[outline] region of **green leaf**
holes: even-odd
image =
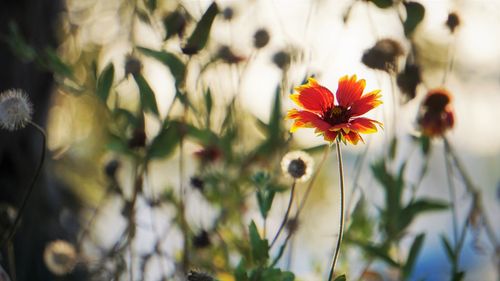
[[[213,103],[212,95],[210,89],[207,89],[207,90],[204,95],[205,106],[206,110],[206,127],[209,128],[210,126],[210,121]]]
[[[412,34],[415,29],[418,25],[423,19],[425,15],[425,10],[424,6],[419,3],[415,2],[405,2],[404,5],[406,9],[407,16],[406,19],[403,24],[404,28],[404,32],[407,37]]]
[[[182,50],[185,54],[192,55],[197,53],[204,48],[208,40],[209,34],[214,20],[219,11],[217,4],[214,1],[208,8],[198,23],[188,40],[187,43]]]
[[[444,210],[448,208],[449,204],[445,202],[436,200],[426,199],[420,199],[410,203],[401,211],[399,226],[401,230],[402,230],[410,224],[417,215],[424,212]]]
[[[430,151],[431,146],[430,145],[430,138],[426,136],[422,135],[419,139],[420,145],[422,152],[424,155],[428,155]]]
[[[405,264],[403,268],[403,276],[406,278],[404,279],[408,278],[413,270],[415,264],[419,253],[422,247],[425,237],[425,233],[421,233],[415,238],[411,247]]]
[[[268,252],[269,248],[267,239],[261,239],[260,235],[258,233],[257,228],[254,222],[255,221],[252,221],[249,227],[250,243],[252,252],[252,256],[254,263],[259,264],[265,264],[269,256]]]
[[[237,264],[239,265],[235,268],[234,275],[236,281],[247,281],[249,280],[248,275],[245,269],[245,265],[244,260],[242,260]]]
[[[105,105],[106,103],[113,83],[114,75],[114,67],[112,63],[109,63],[104,69],[101,73],[97,81],[96,93],[98,97],[102,100]]]
[[[372,237],[373,228],[373,224],[372,220],[368,217],[365,205],[365,201],[364,197],[361,197],[351,215],[350,224],[346,233],[347,235],[361,239],[365,238]]]
[[[171,73],[176,81],[176,85],[180,85],[184,79],[186,68],[185,64],[176,56],[172,54],[165,51],[158,51],[143,47],[136,47],[139,51],[148,56],[154,58],[169,68]]]
[[[281,111],[281,92],[280,87],[277,87],[275,94],[271,116],[269,122],[268,128],[269,136],[270,139],[276,140],[280,138],[282,129],[282,119],[283,119]]]
[[[262,190],[257,190],[256,194],[260,212],[263,218],[267,218],[268,212],[270,211],[275,194],[276,193],[267,189],[260,189]]]
[[[357,240],[350,239],[346,241],[348,241],[357,245],[366,253],[371,256],[378,258],[390,265],[394,267],[400,267],[399,263],[390,257],[385,247],[376,245],[368,242],[365,242]]]
[[[71,68],[67,64],[63,62],[59,56],[57,55],[56,51],[51,48],[46,47],[48,48],[45,48],[43,54],[40,59],[41,59],[40,64],[44,67],[56,74],[60,75],[64,77],[73,78],[73,72]]]
[[[393,1],[391,0],[368,0],[373,3],[377,6],[377,7],[385,9],[391,7],[393,5]]]
[[[154,12],[156,10],[157,6],[157,0],[147,0],[146,3],[147,8],[152,12]]]
[[[30,46],[19,29],[17,23],[10,21],[8,25],[8,30],[9,28],[8,34],[5,38],[5,41],[9,47],[12,53],[23,62],[31,62],[36,59],[37,54],[34,48]]]
[[[392,161],[395,158],[397,150],[397,138],[395,137],[393,137],[390,144],[389,155],[389,157]]]
[[[346,276],[347,275],[344,274],[340,275],[336,277],[335,277],[334,281],[346,281],[347,279],[346,280]]]
[[[463,280],[464,276],[465,278],[465,273],[463,270],[462,272],[458,272],[454,273],[452,277],[452,281],[459,281]]]
[[[139,88],[140,94],[141,106],[143,111],[146,112],[150,112],[156,115],[157,116],[159,116],[159,113],[157,105],[155,96],[153,91],[150,87],[148,83],[142,74],[135,74],[133,76]]]
[[[153,140],[148,148],[147,153],[147,158],[149,159],[164,158],[170,155],[175,149],[180,140],[180,136],[178,128],[175,124],[171,124],[167,127],[162,129],[159,133]]]
[[[448,259],[452,262],[456,261],[455,260],[455,256],[453,248],[450,243],[446,236],[442,235],[441,235],[441,241],[447,255]]]

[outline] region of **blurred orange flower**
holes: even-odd
[[[451,95],[446,89],[438,88],[429,91],[421,106],[418,119],[418,123],[423,135],[430,137],[438,137],[443,135],[445,131],[452,128],[454,124],[454,114],[451,105]]]
[[[295,120],[289,132],[294,132],[299,128],[315,128],[316,133],[322,135],[326,141],[333,142],[337,137],[345,143],[347,141],[355,145],[359,140],[364,141],[359,133],[373,133],[377,131],[376,125],[382,127],[382,123],[368,118],[359,117],[376,107],[382,104],[380,90],[376,90],[363,95],[365,84],[365,79],[357,80],[356,74],[350,77],[346,76],[340,78],[338,88],[335,95],[325,87],[319,85],[314,78],[309,78],[307,83],[295,88],[296,93],[289,96],[302,110],[294,109],[288,110],[287,119]]]

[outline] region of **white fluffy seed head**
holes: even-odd
[[[5,91],[0,94],[0,128],[6,129],[10,131],[13,131],[24,128],[29,121],[31,121],[33,111],[31,103],[27,95],[23,90],[19,89],[10,89]]]

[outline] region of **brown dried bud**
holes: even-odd
[[[245,58],[239,55],[237,55],[231,50],[229,46],[225,46],[225,45],[220,47],[217,54],[218,58],[222,59],[225,62],[229,64],[235,64],[240,62],[244,60]]]
[[[457,13],[453,12],[449,14],[446,22],[446,26],[449,28],[452,33],[454,33],[455,29],[460,25],[460,19]]]
[[[386,38],[378,41],[376,43],[373,47],[365,51],[362,57],[362,62],[367,66],[374,69],[382,70],[388,72],[397,72],[397,61],[400,56],[404,54],[402,46],[395,40]]]
[[[226,7],[223,11],[222,13],[224,20],[229,21],[231,21],[234,17],[234,13],[235,15],[234,9],[231,7]]]
[[[210,239],[209,234],[206,230],[203,230],[195,236],[193,238],[192,242],[194,247],[199,249],[208,247],[211,243]]]
[[[285,51],[280,51],[276,53],[273,56],[272,60],[275,65],[281,69],[284,70],[288,68],[291,62],[291,57],[289,53]]]
[[[454,114],[450,103],[451,101],[451,94],[446,90],[441,88],[430,90],[421,106],[418,119],[417,120],[423,135],[430,137],[442,136],[447,130],[452,128],[454,124]]]
[[[185,12],[179,11],[175,11],[166,16],[163,22],[166,30],[166,33],[165,40],[170,38],[176,35],[182,38],[184,34],[187,23],[187,16]]]
[[[411,64],[407,63],[403,72],[399,73],[397,77],[397,84],[401,91],[404,97],[405,103],[415,98],[416,94],[416,90],[417,86],[421,83],[421,73],[419,65]]]
[[[133,131],[132,138],[129,140],[128,145],[131,148],[138,148],[145,147],[146,143],[146,134],[144,130],[144,128],[137,128]]]
[[[269,33],[266,29],[262,28],[256,31],[254,35],[254,46],[258,49],[265,47],[269,42],[270,41],[270,37]]]
[[[134,75],[132,76],[138,75],[141,73],[142,69],[142,64],[140,60],[135,57],[131,56],[127,56],[125,66],[125,75],[127,76],[130,74]]]

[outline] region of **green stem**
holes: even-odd
[[[28,124],[34,127],[42,136],[42,150],[40,160],[37,167],[35,174],[31,182],[27,192],[22,200],[23,200],[19,209],[12,227],[11,227],[10,231],[7,231],[2,234],[2,239],[0,243],[0,248],[3,248],[4,245],[12,239],[16,232],[21,220],[22,215],[26,209],[28,201],[34,189],[35,184],[40,174],[44,162],[46,149],[46,140],[47,138],[44,130],[40,126],[36,124],[29,120]]]
[[[270,245],[269,248],[272,248],[275,243],[277,240],[285,225],[288,220],[289,215],[293,201],[294,197],[296,182],[296,180],[294,179],[292,184],[290,196],[286,212],[281,224]]]
[[[338,163],[339,168],[340,186],[340,214],[339,233],[336,247],[335,251],[331,265],[329,274],[328,281],[332,281],[333,279],[335,266],[338,259],[340,253],[340,249],[343,236],[344,222],[344,203],[345,199],[344,190],[344,183],[343,168],[341,151],[340,144],[339,140],[337,138],[336,144]]]
[[[451,205],[452,219],[453,230],[453,234],[455,246],[458,244],[458,217],[456,207],[456,197],[455,186],[453,182],[452,174],[453,174],[451,165],[449,157],[449,152],[448,148],[449,148],[446,144],[445,146],[444,155],[445,159],[447,179],[448,183],[448,188]]]

